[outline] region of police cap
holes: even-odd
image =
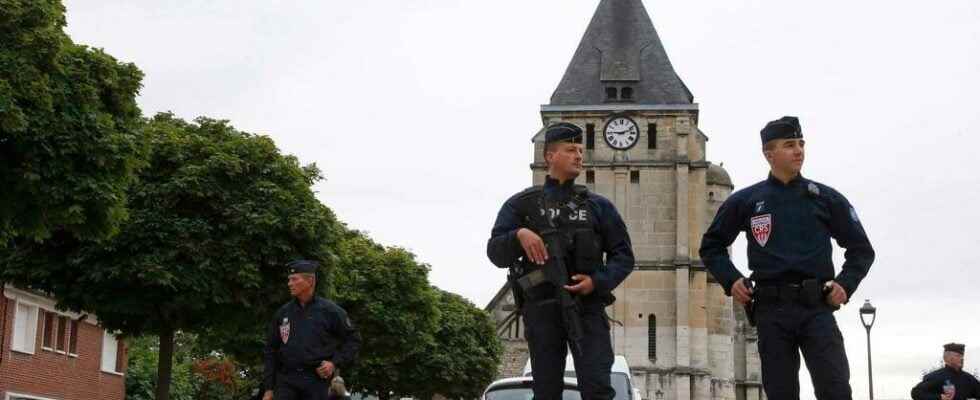
[[[793,139],[802,138],[801,126],[797,117],[785,116],[780,119],[768,122],[765,127],[761,130],[761,140],[763,145],[772,140],[777,139]]]
[[[304,273],[311,273],[315,274],[320,265],[316,262],[311,260],[296,260],[289,262],[286,266],[289,274]]]
[[[965,346],[964,344],[954,343],[949,343],[942,346],[944,347],[944,351],[954,352],[960,354],[960,355],[964,355],[965,351]]]
[[[545,143],[547,144],[559,142],[568,142],[581,143],[582,139],[582,129],[573,124],[565,122],[560,122],[547,126],[545,133]]]

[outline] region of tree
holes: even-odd
[[[138,134],[141,113],[135,99],[141,86],[142,72],[132,63],[121,63],[103,51],[76,44],[64,33],[65,9],[59,0],[0,0],[0,150],[0,243],[1,247],[14,237],[22,236],[34,240],[46,240],[56,231],[63,230],[79,238],[105,239],[115,232],[126,217],[126,190],[133,181],[134,172],[142,163],[144,148]]]
[[[479,398],[486,386],[494,380],[501,357],[502,348],[495,331],[493,322],[488,314],[459,295],[435,289],[439,295],[438,303],[439,315],[434,345],[425,351],[417,354],[418,359],[413,363],[417,365],[415,372],[423,377],[411,394],[418,398],[428,399],[438,394],[450,399],[458,400]]]
[[[102,243],[76,241],[72,236],[55,234],[45,244],[20,239],[0,262],[0,279],[52,294],[64,308],[94,312],[106,328],[134,336],[150,333],[160,337],[157,400],[168,400],[175,332],[192,333],[226,323],[236,327],[256,323],[256,312],[266,312],[271,301],[281,301],[287,295],[281,290],[269,291],[271,287],[282,288],[286,275],[283,265],[291,259],[302,257],[321,261],[327,267],[333,262],[330,248],[342,230],[331,211],[317,201],[310,187],[322,177],[315,165],[301,166],[294,157],[281,155],[271,139],[237,131],[225,121],[200,118],[191,124],[168,114],[160,114],[148,122],[144,131],[150,144],[149,164],[139,175],[139,183],[130,187],[130,219],[121,227],[120,234]]]
[[[340,243],[338,252],[339,260],[329,286],[330,297],[336,300],[347,311],[363,338],[362,350],[355,369],[341,372],[354,391],[372,393],[385,400],[396,394],[411,394],[426,377],[417,373],[417,366],[413,364],[419,354],[433,347],[437,328],[437,294],[428,284],[428,266],[417,262],[414,255],[407,251],[396,247],[385,248],[372,241],[360,232],[349,231]]]

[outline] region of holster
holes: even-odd
[[[509,271],[507,277],[514,299],[517,312],[523,309],[523,306],[526,301],[524,291],[519,282],[521,271],[512,267]]]
[[[800,291],[799,300],[804,306],[811,308],[816,308],[825,302],[822,288],[823,287],[822,283],[816,279],[807,279],[802,282]]]
[[[817,279],[807,279],[802,282],[800,294],[800,302],[808,307],[814,308],[825,305],[836,311],[841,307],[838,306],[834,306],[829,303],[827,297],[831,290],[825,283],[829,281],[824,281]]]
[[[754,282],[750,279],[746,279],[745,283],[748,289],[753,293],[752,297],[748,303],[744,305],[744,309],[748,323],[754,327],[756,326],[755,309],[755,287]]]

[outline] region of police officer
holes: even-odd
[[[275,314],[268,331],[264,353],[264,400],[326,400],[331,380],[339,368],[349,366],[356,358],[360,345],[360,337],[344,310],[333,302],[315,295],[317,262],[299,259],[287,264],[289,292],[295,298],[281,307]]]
[[[963,371],[965,345],[956,343],[944,344],[944,367],[925,375],[922,381],[912,389],[911,395],[914,400],[959,400],[973,398],[980,398],[980,382],[972,375]]]
[[[546,127],[544,156],[549,170],[544,185],[529,188],[509,198],[499,211],[488,242],[488,256],[495,265],[502,268],[512,268],[512,273],[525,277],[543,269],[550,257],[561,257],[570,275],[569,285],[562,287],[577,299],[583,329],[582,338],[571,348],[581,396],[587,400],[611,400],[615,393],[609,380],[613,361],[609,325],[604,308],[615,300],[610,292],[619,285],[633,269],[634,261],[630,240],[622,218],[609,200],[573,183],[582,170],[583,152],[581,128],[569,123],[559,123]],[[570,344],[556,297],[559,289],[549,282],[540,282],[526,289],[517,288],[515,295],[523,299],[520,310],[523,316],[533,372],[533,390],[535,400],[561,400],[566,354]],[[567,241],[566,254],[550,254],[542,239],[539,216],[549,219]]]
[[[855,210],[844,196],[830,187],[805,178],[800,173],[804,157],[804,141],[798,118],[784,117],[767,124],[761,131],[763,153],[771,168],[768,179],[734,193],[723,203],[702,239],[700,255],[706,266],[728,294],[744,305],[751,304],[758,331],[763,385],[768,398],[783,400],[799,399],[798,375],[801,350],[811,375],[817,399],[851,399],[848,364],[841,335],[832,312],[852,296],[872,264],[875,254]],[[727,250],[740,232],[744,232],[748,243],[747,254],[752,284],[734,267]],[[846,250],[841,272],[835,276],[832,257],[831,237]]]

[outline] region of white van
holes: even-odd
[[[632,383],[632,376],[627,362],[625,356],[616,355],[611,370],[611,384],[616,392],[614,400],[642,400],[640,392]],[[574,363],[571,354],[567,354],[564,377],[569,378],[576,378],[576,374],[574,368]],[[525,364],[522,375],[528,377],[532,375],[532,371],[530,359]]]

